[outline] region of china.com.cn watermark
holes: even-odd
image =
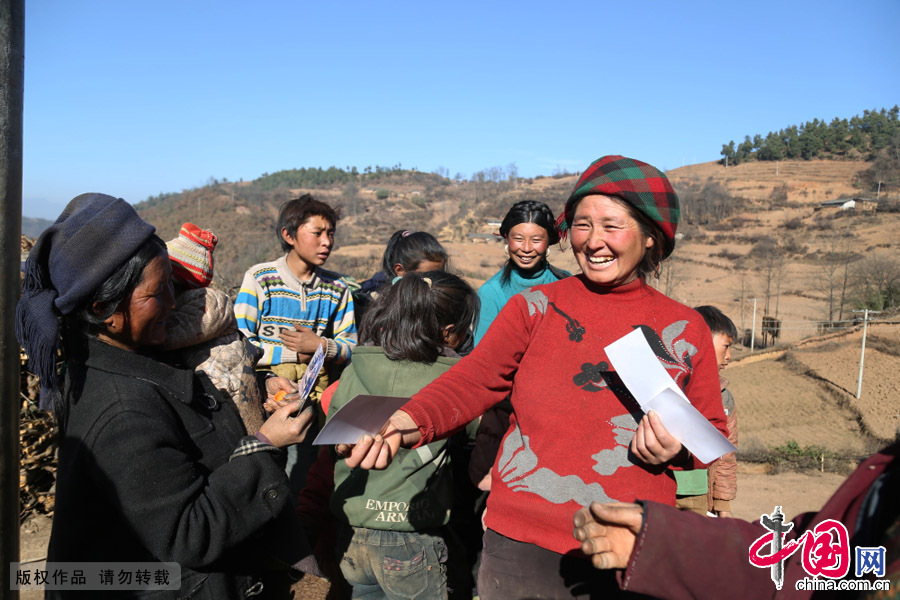
[[[855,579],[844,579],[850,571],[851,561],[851,549],[847,527],[842,523],[832,519],[824,520],[798,538],[785,543],[784,537],[793,527],[793,523],[785,523],[780,505],[769,515],[761,514],[760,523],[769,531],[755,540],[749,549],[749,561],[754,567],[771,569],[771,577],[777,589],[781,590],[784,583],[784,567],[786,560],[796,552],[801,550],[801,563],[808,576],[797,580],[794,588],[803,591],[890,591],[890,579],[858,579],[869,574],[876,578],[884,576],[886,551],[884,546],[872,547],[856,546],[853,554]],[[770,548],[768,554],[763,553],[766,548]]]

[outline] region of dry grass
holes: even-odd
[[[811,204],[834,198],[859,194],[859,190],[853,187],[858,173],[872,165],[863,161],[836,161],[814,160],[812,161],[748,162],[726,168],[716,162],[701,163],[672,170],[666,173],[676,187],[681,183],[713,179],[723,184],[734,196],[761,201],[770,197],[773,191],[783,185],[787,186],[790,200]]]

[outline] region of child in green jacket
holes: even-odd
[[[446,598],[448,593],[446,572],[447,550],[443,530],[448,521],[454,493],[446,440],[401,452],[390,466],[382,472],[348,468],[343,460],[335,464],[331,509],[341,523],[337,539],[341,570],[353,589],[353,597],[380,598]],[[358,346],[334,393],[328,413],[331,418],[339,408],[359,394],[409,397],[449,369],[459,359],[454,350],[467,335],[478,313],[478,299],[473,289],[457,276],[441,271],[409,273],[387,288],[368,313],[360,338],[369,345]]]

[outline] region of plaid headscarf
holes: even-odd
[[[42,233],[33,247],[23,268],[23,292],[16,308],[16,334],[29,359],[29,369],[41,379],[41,408],[46,409],[52,397],[59,393],[59,384],[56,368],[56,356],[59,348],[60,318],[74,312],[155,233],[155,228],[141,219],[132,206],[122,199],[102,194],[92,193],[78,196],[69,203],[55,223]]]
[[[617,197],[627,202],[643,213],[662,230],[666,241],[663,258],[669,256],[674,249],[675,235],[680,213],[678,198],[670,182],[662,172],[647,163],[617,155],[609,155],[596,160],[582,173],[566,203],[564,212],[556,222],[561,237],[565,238],[571,225],[577,202],[587,195],[596,194]]]

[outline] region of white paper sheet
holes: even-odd
[[[377,433],[395,411],[409,401],[409,397],[398,397],[357,395],[338,410],[322,429],[314,441],[313,445],[354,444],[365,434],[373,435]]]
[[[656,357],[641,330],[636,329],[606,347],[605,351],[612,365],[623,382],[645,412],[656,411],[668,431],[680,441],[702,462],[708,463],[723,455],[736,449],[690,402]]]

